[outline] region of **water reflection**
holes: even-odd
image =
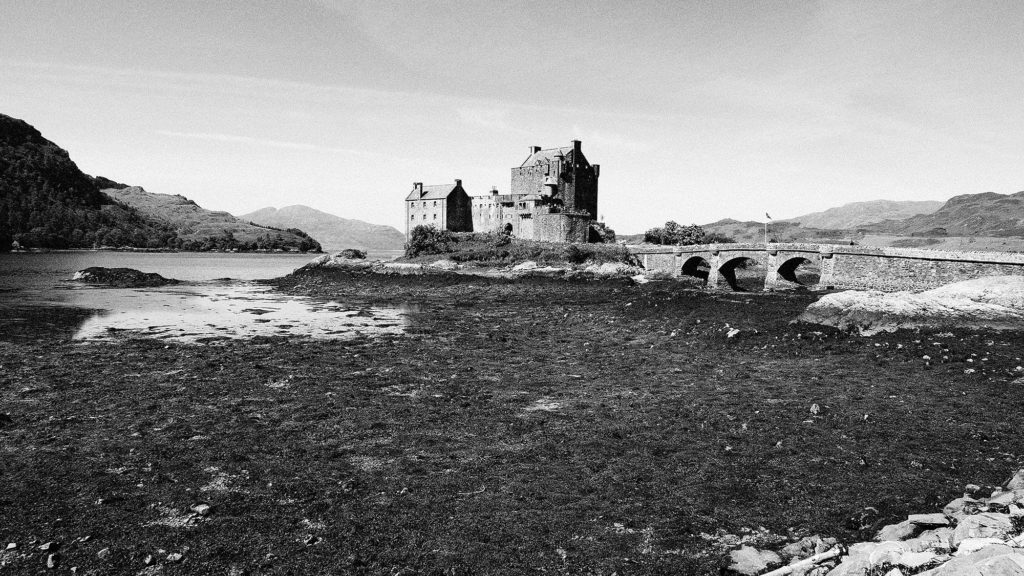
[[[202,342],[224,338],[238,339],[259,336],[302,336],[320,339],[345,339],[361,336],[395,335],[403,333],[408,319],[399,308],[353,306],[335,302],[319,302],[308,298],[282,295],[265,286],[237,282],[233,283],[199,284],[161,288],[133,289],[95,288],[75,290],[75,305],[98,311],[81,325],[73,337],[78,340],[110,340],[127,334],[185,342]]]

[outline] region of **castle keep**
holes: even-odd
[[[496,188],[485,195],[462,198],[465,193],[458,179],[454,188],[450,185],[424,187],[418,182],[407,198],[407,236],[416,225],[425,224],[454,231],[502,232],[524,239],[560,242],[586,242],[589,238],[591,225],[597,215],[599,165],[591,165],[582,153],[580,140],[573,140],[571,146],[547,149],[536,146],[530,147],[529,155],[519,166],[511,168],[511,189],[509,194],[500,194]]]

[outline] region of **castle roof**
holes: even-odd
[[[573,150],[571,146],[569,147],[563,147],[540,150],[532,154],[522,163],[520,167],[531,165],[538,163],[549,163],[553,161],[558,153],[567,158],[568,158]]]
[[[460,185],[458,182],[453,184],[427,185],[422,185],[422,195],[418,189],[414,187],[406,197],[406,201],[430,200],[445,199]]]

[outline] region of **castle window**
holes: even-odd
[[[422,204],[423,207],[425,208],[427,205],[428,204],[424,201]]]
[[[423,214],[422,219],[425,220],[427,219],[427,215],[425,214]]]
[[[434,205],[436,208],[437,204],[437,202],[436,199],[433,203],[433,207]]]
[[[410,215],[410,220],[415,220],[415,215]]]
[[[437,214],[435,214],[437,213],[433,214],[433,219],[436,220],[437,218]]]

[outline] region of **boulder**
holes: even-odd
[[[742,546],[742,547],[730,553],[731,564],[730,569],[740,574],[748,576],[753,576],[762,572],[770,566],[781,564],[782,561],[778,554],[770,551],[761,551],[749,546]]]
[[[1008,546],[1000,544],[993,544],[969,555],[959,556],[953,558],[932,572],[929,576],[978,576],[982,574],[976,566],[996,557],[1002,556],[1013,553],[1013,549]],[[989,576],[995,576],[996,572],[989,572]]]
[[[116,287],[155,287],[168,285],[179,284],[179,280],[166,278],[156,273],[147,273],[129,268],[117,268],[89,267],[75,273],[71,279],[91,284],[98,284]]]
[[[826,576],[864,576],[871,567],[868,554],[852,554],[848,556],[837,566],[828,572]]]
[[[908,516],[908,521],[916,525],[924,527],[943,527],[949,525],[949,520],[943,513],[933,513],[931,514],[917,514]]]
[[[995,544],[1004,544],[1003,539],[992,537],[987,537],[983,538],[967,538],[960,541],[955,556],[963,556],[968,555]]]
[[[895,565],[899,564],[902,555],[906,551],[901,542],[895,541],[885,541],[880,544],[870,553],[868,558],[869,562],[872,566],[879,566],[884,564]]]
[[[949,517],[959,519],[966,515],[973,514],[981,503],[979,501],[967,496],[956,499],[947,504],[943,509],[943,514]]]
[[[912,570],[916,570],[925,566],[943,561],[949,558],[947,555],[940,555],[932,551],[924,551],[922,552],[906,552],[901,555],[899,559],[900,566]]]
[[[952,538],[953,547],[959,547],[963,540],[971,538],[987,538],[991,537],[1000,538],[1004,537],[1011,529],[1010,515],[1006,514],[987,512],[974,515],[965,516],[959,523],[955,529]]]
[[[907,520],[896,524],[888,525],[882,528],[875,536],[875,540],[880,542],[889,541],[897,541],[906,540],[911,538],[921,531],[921,527]]]
[[[947,527],[926,531],[914,538],[903,542],[904,548],[910,552],[919,552],[935,550],[946,552],[952,548],[951,540],[954,529]]]

